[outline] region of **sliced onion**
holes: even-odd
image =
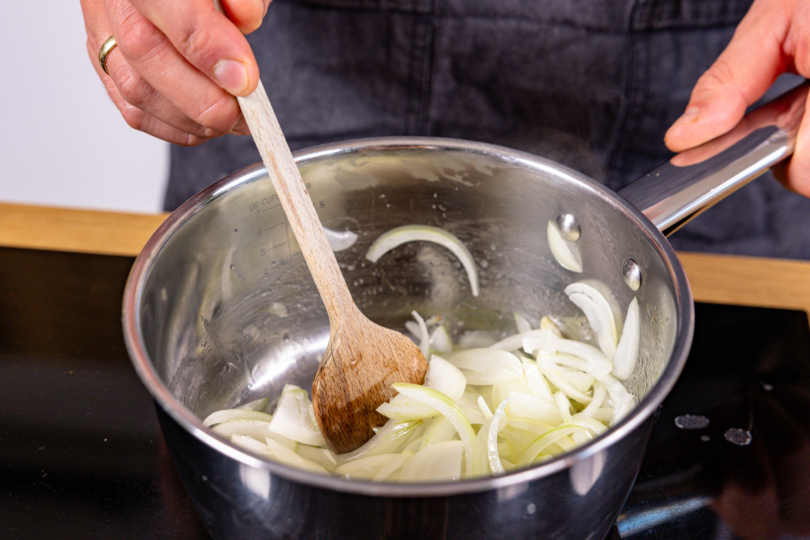
[[[393,453],[399,450],[415,429],[422,425],[423,421],[419,420],[404,422],[397,422],[393,420],[389,420],[383,427],[378,430],[374,436],[361,447],[349,453],[336,455],[338,463],[343,463],[364,457],[386,453]]]
[[[549,386],[540,372],[535,362],[527,358],[523,357],[522,362],[524,369],[524,373],[528,384],[535,396],[550,405],[554,401]]]
[[[509,381],[495,384],[491,388],[491,403],[494,405],[498,405],[505,400],[507,400],[515,392],[527,394],[531,394],[532,391],[524,377],[521,376]]]
[[[606,390],[605,385],[597,381],[594,385],[593,395],[590,403],[578,414],[584,416],[593,417],[596,412],[601,406],[606,396]]]
[[[522,315],[516,312],[512,312],[514,317],[518,334],[528,332],[532,330],[531,326],[527,319]]]
[[[271,438],[266,439],[267,446],[271,448],[273,457],[285,464],[314,472],[329,474],[326,469],[316,463],[297,454],[283,445]]]
[[[550,249],[557,262],[564,268],[575,273],[581,273],[583,270],[580,253],[577,246],[570,244],[563,239],[560,232],[553,221],[549,221],[547,227],[547,236]]]
[[[618,338],[616,320],[611,304],[607,297],[594,286],[584,281],[580,281],[569,285],[565,288],[565,292],[571,301],[582,310],[596,335],[599,346],[609,359],[614,356]],[[605,288],[603,284],[596,282],[596,285]]]
[[[575,356],[584,360],[587,362],[587,371],[597,378],[610,372],[613,368],[612,363],[600,350],[590,345],[572,340],[556,338],[551,339],[530,339],[524,340],[524,351],[531,354],[536,352],[545,353],[552,353],[557,352],[564,353]]]
[[[357,241],[358,235],[351,231],[336,231],[323,227],[327,240],[333,252],[338,252],[349,248]]]
[[[640,336],[640,322],[639,307],[637,298],[634,298],[629,305],[621,338],[619,342],[613,362],[613,375],[620,379],[627,379],[632,373],[637,362]]]
[[[544,329],[539,329],[537,330],[531,330],[527,332],[512,335],[489,346],[491,348],[499,349],[509,351],[513,351],[521,349],[523,346],[523,341],[527,339],[535,340],[552,339],[559,337],[550,330]]]
[[[460,350],[446,356],[446,360],[460,369],[464,375],[468,384],[477,385],[489,385],[507,381],[522,376],[522,367],[520,362],[514,354],[503,350],[486,348]]]
[[[413,452],[405,450],[387,464],[383,466],[372,480],[374,482],[394,481],[403,466],[414,454]]]
[[[464,448],[462,441],[445,441],[427,447],[414,454],[403,466],[399,478],[400,482],[422,482],[459,480],[461,476],[462,455]]]
[[[272,419],[272,415],[266,413],[253,410],[243,409],[225,409],[213,413],[203,420],[203,425],[209,427],[233,420],[255,420],[269,423]]]
[[[516,465],[520,467],[530,465],[545,448],[551,444],[560,442],[561,439],[570,435],[575,432],[587,429],[580,426],[573,426],[564,424],[552,429],[539,437],[526,449]]]
[[[492,413],[483,397],[484,396],[478,396],[477,402],[480,409],[484,417],[488,421],[493,417],[493,413]]]
[[[568,296],[570,301],[579,307],[586,317],[597,338],[597,341],[601,349],[608,358],[612,358],[615,353],[616,345],[616,338],[615,327],[611,328],[605,320],[605,315],[597,303],[593,301],[591,297],[579,292],[571,292]],[[610,323],[614,322],[611,317]]]
[[[550,331],[560,338],[564,337],[563,336],[561,331],[559,328],[549,316],[543,316],[540,321],[540,329]]]
[[[602,423],[588,416],[579,413],[571,416],[571,418],[567,422],[573,425],[578,425],[586,428],[593,432],[594,437],[606,432],[608,428]]]
[[[258,420],[236,419],[221,423],[214,427],[213,431],[224,437],[231,437],[235,434],[249,436],[259,441],[263,441],[267,435],[269,430],[269,422]]]
[[[424,403],[438,410],[454,427],[458,433],[464,446],[467,468],[467,476],[472,473],[472,449],[475,433],[459,408],[454,402],[442,394],[432,389],[423,386],[406,383],[396,383],[392,386],[399,392]]]
[[[399,394],[387,402],[382,403],[376,410],[385,417],[397,421],[421,420],[437,416],[439,413],[436,409],[402,394]]]
[[[478,400],[482,400],[484,398],[471,389],[472,387],[468,386],[461,398],[457,399],[457,404],[469,422],[475,425],[481,425],[485,423],[487,418],[484,415],[479,405]]]
[[[455,427],[443,416],[438,416],[431,420],[429,426],[426,427],[420,446],[417,448],[420,450],[426,447],[443,441],[450,440],[456,432]]]
[[[593,385],[596,379],[591,375],[585,372],[577,371],[568,371],[560,374],[560,378],[563,380],[576,390],[582,393],[587,393]]]
[[[375,263],[387,252],[405,243],[415,241],[429,241],[440,245],[448,249],[459,259],[466,271],[470,284],[473,296],[478,296],[479,292],[477,270],[472,255],[463,243],[455,236],[440,228],[424,225],[410,225],[396,228],[388,231],[375,240],[366,254],[366,258]]]
[[[411,314],[417,322],[419,330],[420,350],[425,358],[429,358],[429,354],[430,340],[428,331],[427,326],[423,318],[415,310]]]
[[[563,420],[555,401],[554,405],[548,403],[535,396],[530,395],[519,392],[514,392],[510,397],[509,404],[505,411],[510,418],[521,419],[527,419],[547,424],[556,425],[562,422]]]
[[[327,444],[319,430],[311,411],[311,404],[306,391],[294,385],[287,384],[284,388],[273,418],[268,426],[270,430],[295,441],[314,446],[321,446]]]
[[[334,471],[337,466],[337,461],[333,452],[326,448],[312,446],[299,444],[295,452],[307,459],[316,463],[329,471]]]
[[[425,385],[445,394],[451,400],[456,401],[463,395],[467,382],[465,377],[459,368],[437,355],[433,355],[429,364],[425,379]]]
[[[452,340],[448,331],[445,325],[441,324],[431,333],[429,341],[431,347],[440,354],[444,354],[452,352],[453,348]]]
[[[364,457],[356,460],[345,463],[337,467],[334,471],[336,475],[357,479],[371,480],[375,478],[382,468],[398,458],[400,454],[396,453],[388,453]]]
[[[554,398],[563,419],[563,423],[568,423],[571,418],[571,404],[564,392],[559,391],[554,394]]]
[[[507,420],[505,410],[510,400],[505,400],[499,405],[490,421],[490,425],[487,434],[487,457],[490,469],[493,475],[501,475],[506,473],[500,459],[497,440],[499,431],[505,426]]]
[[[544,369],[542,374],[549,379],[548,380],[568,397],[582,404],[587,404],[591,402],[591,397],[579,391],[566,382],[560,375],[549,369]],[[543,363],[543,368],[547,367]],[[555,397],[555,404],[557,401]]]
[[[248,403],[236,408],[242,410],[250,410],[255,411],[264,412],[269,402],[269,397],[265,397]]]

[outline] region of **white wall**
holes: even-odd
[[[128,127],[107,95],[92,67],[86,51],[86,34],[78,0],[4,1],[0,27],[0,49],[4,54],[0,88],[0,201],[59,206],[155,213],[161,209],[168,167],[168,145]]]

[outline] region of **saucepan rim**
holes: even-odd
[[[267,175],[264,167],[259,163],[236,172],[211,185],[187,201],[164,221],[148,241],[132,267],[125,289],[122,311],[122,321],[126,345],[136,372],[158,404],[176,422],[202,443],[241,463],[296,482],[327,490],[373,496],[396,497],[428,497],[478,493],[532,481],[555,474],[606,449],[631,433],[655,412],[674,385],[684,365],[692,341],[694,326],[694,307],[691,290],[682,267],[673,249],[662,233],[639,211],[612,191],[582,174],[543,158],[496,145],[453,139],[425,137],[382,137],[347,141],[310,148],[294,153],[298,165],[323,157],[378,148],[393,149],[418,149],[462,151],[495,156],[575,182],[579,187],[604,199],[640,229],[654,247],[670,275],[676,297],[676,331],[672,353],[658,380],[636,407],[618,424],[604,434],[568,453],[538,465],[500,476],[448,482],[401,484],[376,483],[338,478],[296,469],[266,458],[251,454],[204,427],[201,420],[174,397],[155,369],[147,354],[139,320],[142,289],[156,258],[165,244],[184,223],[210,203],[240,185]]]

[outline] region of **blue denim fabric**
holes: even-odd
[[[725,47],[752,0],[274,0],[262,28],[248,38],[255,51],[264,83],[292,149],[358,137],[392,135],[421,135],[462,138],[501,144],[553,159],[618,189],[670,157],[662,141],[665,130],[683,112],[693,85]],[[670,238],[681,249],[810,259],[810,201],[786,191],[771,178],[762,178],[731,196]],[[215,180],[260,159],[250,138],[225,136],[195,148],[173,147],[166,209],[172,209]]]

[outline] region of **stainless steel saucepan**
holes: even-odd
[[[575,279],[594,278],[606,284],[624,312],[634,295],[639,299],[642,316],[640,359],[627,385],[639,398],[639,406],[606,434],[564,456],[506,476],[449,483],[394,485],[345,480],[308,473],[248,453],[203,427],[200,419],[213,411],[278,394],[286,382],[308,388],[330,334],[327,316],[264,169],[258,164],[223,179],[189,200],[158,229],[135,262],[125,293],[123,319],[126,340],[136,370],[155,399],[165,439],[192,500],[214,539],[343,539],[604,538],[634,483],[655,413],[683,367],[693,334],[693,303],[686,276],[664,235],[790,154],[808,88],[804,87],[752,114],[730,135],[682,155],[617,194],[578,173],[534,156],[491,145],[429,138],[386,138],[334,144],[298,153],[297,161],[325,228],[359,235],[355,243],[336,254],[357,304],[373,320],[401,331],[412,310],[442,316],[460,333],[476,329],[513,332],[513,311],[537,321],[546,313],[571,318],[577,313],[562,289]],[[405,244],[373,265],[363,257],[371,242],[387,230],[406,224],[436,225],[456,235],[470,250],[478,267],[481,293],[475,298],[455,257],[442,248],[423,243]],[[548,220],[556,220],[582,255],[583,273],[575,275],[559,266],[550,252],[545,233]]]

